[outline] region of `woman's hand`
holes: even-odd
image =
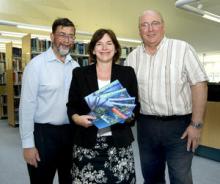
[[[87,115],[81,115],[81,116],[77,114],[74,114],[72,117],[72,119],[76,124],[84,127],[87,128],[91,126],[92,126],[92,122],[91,121],[97,118],[93,117],[95,116]]]
[[[135,116],[133,112],[131,116],[132,117],[127,118],[125,121],[126,123],[130,123],[134,121]]]
[[[132,117],[130,117],[125,120],[126,123],[130,123],[133,122],[134,118]]]

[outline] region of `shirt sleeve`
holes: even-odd
[[[22,81],[21,97],[20,101],[19,110],[19,124],[20,134],[22,142],[22,147],[25,148],[30,148],[35,147],[34,138],[33,131],[34,133],[34,115],[36,110],[37,104],[37,97],[39,81],[39,75],[36,69],[36,65],[35,64],[30,62],[26,67],[23,74]]]
[[[208,81],[208,77],[202,64],[199,59],[197,54],[193,47],[191,45],[187,44],[186,47],[185,55],[184,59],[185,67],[190,85],[194,85],[199,82]]]

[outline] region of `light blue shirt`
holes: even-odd
[[[20,103],[19,110],[19,125],[23,148],[30,148],[35,146],[33,133],[34,129],[34,124],[35,122],[44,124],[45,123],[56,125],[68,124],[69,122],[67,114],[66,102],[67,103],[70,84],[72,77],[72,71],[74,68],[79,66],[77,62],[73,60],[71,56],[67,55],[64,63],[58,60],[51,47],[48,50],[37,56],[30,61],[25,68],[22,79],[22,86]]]

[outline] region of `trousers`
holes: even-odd
[[[191,166],[193,155],[192,151],[187,151],[187,138],[181,140],[181,136],[188,126],[191,120],[191,114],[187,115],[175,116],[165,116],[161,117],[157,116],[145,115],[141,114],[137,121],[137,133],[141,165],[142,172],[144,179],[144,184],[165,184],[165,168],[167,162],[169,176],[170,180],[170,184],[192,184],[192,177]]]
[[[64,125],[57,125],[45,124],[35,123],[34,129],[34,133],[35,145],[38,150],[40,156],[40,160],[38,163],[38,167],[36,168],[28,164],[28,170],[30,178],[30,184],[53,184],[53,182],[56,171],[58,172],[58,178],[60,184],[70,184],[72,180],[70,171],[72,166],[72,125],[68,124]]]

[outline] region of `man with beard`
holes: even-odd
[[[71,177],[70,172],[72,161],[72,134],[71,130],[72,128],[67,116],[66,102],[67,102],[69,88],[72,76],[72,70],[80,65],[72,59],[69,53],[74,43],[75,37],[75,26],[68,18],[60,18],[55,20],[52,26],[52,32],[50,36],[51,37],[52,45],[48,50],[35,57],[29,62],[24,71],[22,83],[21,97],[19,111],[19,124],[24,158],[27,163],[31,184],[52,184],[56,171],[58,171],[59,183],[62,184],[67,184],[71,183]]]

